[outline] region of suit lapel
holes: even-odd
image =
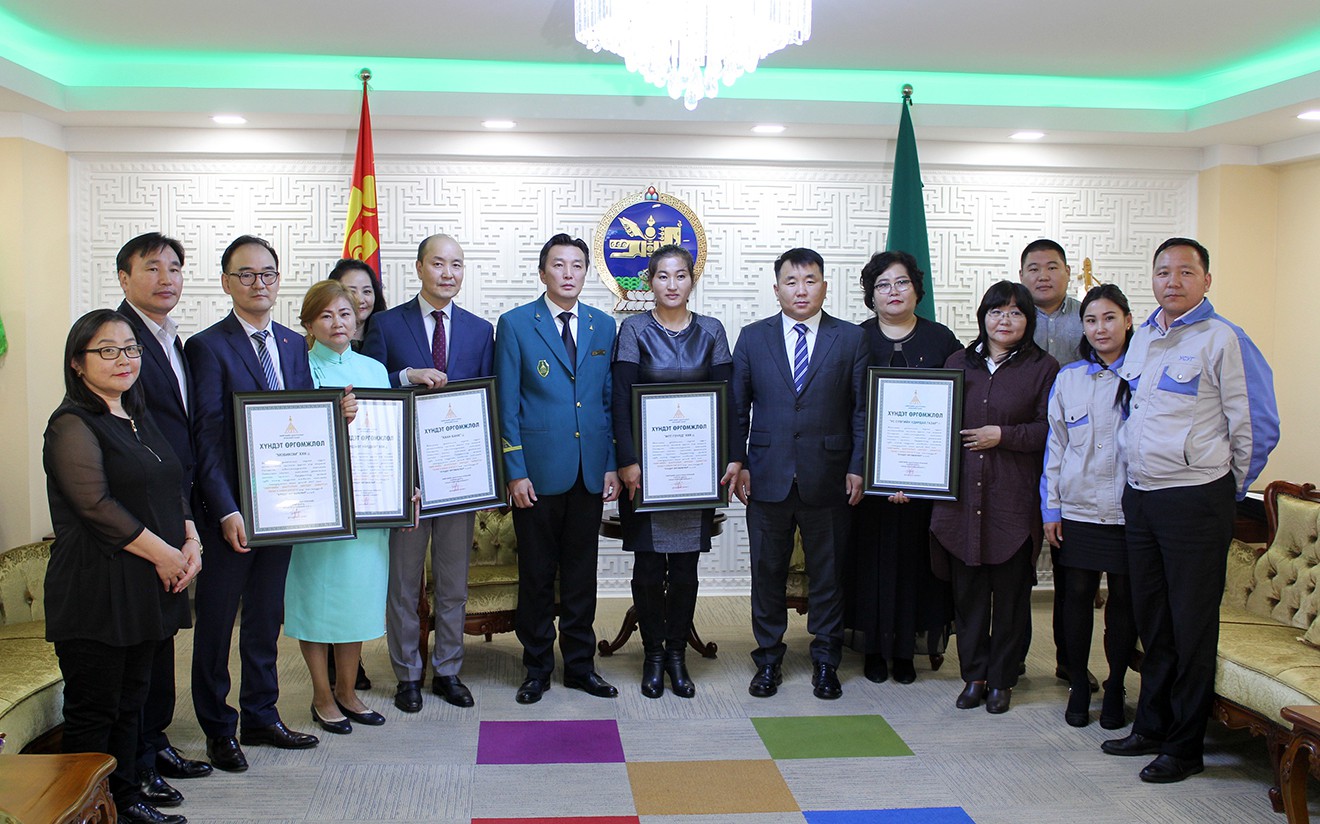
[[[577,347],[577,370],[580,371],[590,354],[590,348],[594,334],[594,327],[595,315],[594,310],[584,307],[579,303],[580,310],[578,322]]]
[[[781,313],[766,319],[765,324],[766,343],[770,351],[770,357],[776,364],[789,390],[795,392],[791,366],[788,361],[785,340],[782,323],[783,314]]]
[[[297,383],[294,368],[299,358],[305,358],[307,350],[306,345],[306,339],[291,330],[272,321],[269,327],[272,333],[272,337],[278,341],[280,360],[280,367],[284,388],[288,388]]]
[[[425,356],[425,363],[432,363],[431,341],[427,340],[423,321],[421,317],[421,301],[420,296],[416,296],[405,305],[404,323],[414,340],[419,352]]]
[[[165,375],[174,391],[174,396],[180,410],[184,409],[181,391],[172,365],[160,341],[151,331],[140,316],[126,300],[120,306],[118,311],[126,317],[135,331],[136,337],[156,366]],[[186,381],[188,374],[187,360],[180,354]]]
[[[226,335],[226,340],[232,350],[247,369],[258,386],[265,387],[266,383],[265,375],[251,343],[247,337],[240,322],[232,312],[224,319],[222,328]]]
[[[819,364],[823,363],[825,359],[836,342],[838,334],[837,321],[823,312],[817,331],[816,340],[804,379],[803,392],[807,390],[819,369]]]
[[[543,299],[539,299],[536,304],[533,311],[533,319],[538,333],[551,351],[565,368],[572,374],[576,374],[574,365],[569,362],[566,349],[554,318],[550,316]],[[583,349],[580,342],[581,335],[582,319],[579,317],[579,354]]]

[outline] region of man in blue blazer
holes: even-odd
[[[460,708],[475,705],[470,690],[460,681],[469,558],[473,542],[474,512],[429,518],[417,530],[392,529],[387,607],[387,637],[392,666],[398,679],[394,704],[404,712],[418,712],[422,705],[421,688],[426,666],[419,648],[418,599],[429,542],[435,588],[435,645],[432,657],[432,692]],[[421,286],[419,295],[401,305],[373,317],[361,352],[385,364],[392,386],[442,387],[449,381],[493,376],[493,326],[454,303],[464,279],[464,254],[460,245],[447,234],[428,236],[419,246],[415,267]]]
[[[193,375],[192,430],[197,457],[196,490],[204,511],[196,514],[204,544],[212,549],[196,588],[192,683],[195,712],[207,739],[207,756],[216,768],[234,773],[248,769],[240,744],[267,744],[282,748],[313,748],[319,739],[287,728],[278,715],[277,643],[282,621],[285,581],[290,558],[291,546],[249,548],[240,509],[233,399],[234,392],[313,389],[304,337],[270,319],[280,284],[277,254],[267,241],[246,234],[235,239],[222,254],[221,285],[233,301],[233,311],[222,320],[188,339],[185,349]],[[226,703],[230,688],[229,656],[233,627],[242,603],[240,710],[242,726],[241,739],[234,738],[240,715]]]
[[[179,241],[154,231],[131,239],[120,250],[116,259],[119,282],[126,298],[117,309],[133,327],[138,343],[144,347],[137,384],[156,424],[176,454],[183,469],[184,496],[191,499],[194,458],[187,408],[191,387],[190,374],[176,322],[169,316],[182,294],[184,251]],[[178,779],[208,776],[213,769],[205,762],[188,759],[171,745],[166,730],[172,721],[176,702],[174,636],[159,641],[154,654],[147,699],[142,712],[137,770],[144,800],[156,807],[177,806],[184,796],[164,781],[161,776]],[[201,544],[187,540],[181,549],[190,568],[201,565]],[[185,593],[179,595],[177,604],[185,626],[191,626],[191,613]]]
[[[748,690],[755,697],[773,696],[782,680],[783,636],[787,628],[786,585],[795,529],[801,532],[809,584],[808,630],[815,636],[811,646],[814,695],[831,700],[842,695],[837,673],[843,641],[843,601],[840,581],[851,519],[848,507],[861,501],[865,410],[864,382],[869,363],[869,348],[861,327],[833,318],[821,310],[826,296],[823,258],[811,249],[789,249],[775,261],[775,292],[782,312],[743,327],[735,347],[732,392],[736,426],[730,445],[732,461],[724,478],[747,507],[752,573],[752,621],[757,647],[752,656],[758,668]]]
[[[506,473],[518,546],[519,590],[515,629],[524,650],[525,679],[515,696],[518,703],[535,703],[549,687],[554,664],[556,574],[560,593],[559,633],[564,685],[600,697],[614,698],[618,691],[594,671],[596,586],[598,531],[604,502],[616,500],[620,491],[610,415],[611,393],[610,364],[617,324],[608,313],[577,301],[588,271],[588,247],[584,241],[558,233],[541,248],[537,272],[547,291],[539,298],[499,317],[496,339],[497,388]]]

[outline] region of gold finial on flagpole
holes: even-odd
[[[365,85],[372,77],[372,72],[369,68],[363,67],[357,74],[358,79]]]
[[[913,92],[913,87],[909,84],[905,84],[902,88],[903,101],[910,104]]]

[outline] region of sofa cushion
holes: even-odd
[[[0,641],[0,730],[6,734],[6,750],[16,752],[32,740],[62,723],[63,683],[53,646],[42,638],[7,638]]]
[[[1320,503],[1280,493],[1277,497],[1278,515],[1276,533],[1271,544],[1255,563],[1245,599],[1245,607],[1258,615],[1308,631],[1320,613],[1320,550],[1317,538],[1320,533]]]
[[[40,542],[15,548],[0,555],[0,625],[19,624],[44,621],[44,581],[50,554],[50,542]]]

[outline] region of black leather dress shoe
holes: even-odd
[[[282,749],[304,749],[316,747],[320,740],[314,735],[298,732],[290,729],[281,721],[277,721],[268,727],[248,728],[243,729],[240,734],[240,742],[245,745],[267,745]]]
[[[1134,732],[1123,738],[1103,741],[1100,749],[1107,754],[1119,756],[1133,756],[1158,754],[1163,742],[1145,736]]]
[[[548,679],[540,679],[528,677],[521,685],[516,694],[516,702],[520,704],[533,704],[539,701],[546,690],[550,689],[550,683]]]
[[[875,654],[866,654],[864,657],[864,677],[868,680],[874,683],[883,683],[889,679],[889,670],[887,661],[883,655]]]
[[[842,689],[835,667],[826,663],[816,663],[812,677],[813,693],[818,699],[829,700],[838,699],[842,694]]]
[[[364,712],[360,712],[352,711],[336,700],[337,707],[348,719],[354,723],[370,726],[381,726],[385,724],[386,720],[382,715],[372,710],[368,709]]]
[[[964,690],[960,693],[956,700],[956,707],[960,709],[968,709],[975,708],[979,706],[985,694],[986,689],[986,685],[984,681],[972,681],[966,683]]]
[[[915,667],[912,659],[894,658],[892,668],[892,675],[895,681],[900,684],[910,684],[914,682],[917,676]]]
[[[397,708],[406,713],[417,713],[422,708],[421,681],[400,681],[397,686],[393,702]]]
[[[207,757],[215,769],[230,772],[242,772],[248,770],[248,763],[237,739],[232,736],[222,736],[207,738],[206,751]]]
[[[987,712],[991,714],[1001,714],[1007,712],[1010,707],[1012,688],[991,688],[986,691],[985,702]]]
[[[435,676],[432,681],[431,689],[434,694],[440,696],[448,703],[455,706],[466,708],[474,706],[474,699],[469,689],[461,681],[458,676]]]
[[[577,689],[599,698],[615,698],[618,694],[617,689],[606,681],[597,673],[593,671],[582,676],[576,677],[564,676],[563,683],[566,688]]]
[[[782,673],[780,664],[768,664],[760,667],[749,683],[748,691],[751,696],[764,698],[776,695],[778,686],[782,683]]]
[[[212,773],[212,766],[204,761],[187,759],[178,749],[171,746],[157,751],[155,762],[157,771],[165,778],[174,779],[187,779],[207,776]]]
[[[185,800],[181,793],[166,782],[154,768],[138,769],[137,778],[142,800],[155,807],[177,807]]]
[[[1204,768],[1202,759],[1185,759],[1166,754],[1161,754],[1139,772],[1139,778],[1145,782],[1162,784],[1180,782],[1188,777],[1202,772]]]
[[[118,821],[151,824],[186,824],[187,818],[181,815],[162,813],[149,803],[141,801],[118,809]]]
[[[311,705],[311,715],[313,722],[329,733],[340,735],[352,734],[352,725],[348,718],[333,720],[328,720],[320,716],[314,705]]]

